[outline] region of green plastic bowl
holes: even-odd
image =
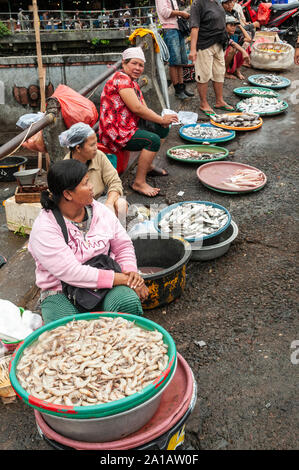
[[[11,384],[19,398],[25,403],[41,412],[56,416],[78,419],[83,419],[109,416],[123,412],[143,403],[154,396],[163,389],[168,382],[176,366],[177,357],[176,348],[174,341],[168,332],[162,327],[156,323],[146,318],[134,315],[114,312],[100,312],[90,313],[68,316],[50,323],[40,328],[27,337],[20,345],[13,355],[10,365],[10,378]],[[28,394],[21,386],[17,379],[16,370],[17,365],[25,349],[34,343],[43,332],[51,330],[74,320],[94,320],[103,317],[116,317],[119,316],[133,322],[138,326],[146,330],[152,331],[157,330],[162,333],[164,342],[168,347],[168,353],[169,360],[166,368],[159,377],[154,380],[153,383],[147,386],[141,391],[119,400],[113,401],[108,403],[90,406],[69,406],[54,404],[45,401]]]
[[[225,158],[229,155],[229,151],[225,148],[216,146],[208,145],[182,145],[176,146],[168,149],[167,154],[168,157],[181,163],[192,163],[201,164],[221,160]],[[181,159],[171,154],[171,151],[176,149],[191,149],[196,151],[201,152],[212,154],[217,154],[222,153],[222,155],[212,159],[201,160],[195,159],[189,158],[191,159]]]
[[[282,103],[282,107],[280,110],[269,112],[254,112],[254,114],[256,114],[260,116],[272,116],[280,114],[284,112],[288,109],[288,103],[284,101],[280,100],[277,101],[280,101]],[[241,112],[245,112],[242,108],[242,101],[240,101],[236,106],[237,109]],[[253,111],[248,111],[251,112]]]

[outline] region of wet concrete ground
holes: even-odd
[[[180,298],[167,306],[146,312],[146,316],[160,324],[171,333],[179,351],[191,367],[198,385],[198,401],[186,427],[185,449],[206,450],[295,450],[298,446],[298,400],[297,387],[298,365],[291,346],[295,340],[299,340],[296,291],[297,215],[297,180],[296,175],[298,155],[298,101],[296,88],[281,90],[281,98],[289,101],[288,113],[265,119],[262,128],[257,131],[238,133],[236,139],[221,145],[230,150],[229,160],[249,164],[257,167],[266,173],[268,182],[264,189],[255,193],[232,196],[211,191],[198,182],[195,166],[172,161],[166,157],[166,149],[185,143],[178,135],[178,127],[173,126],[169,136],[159,151],[157,162],[169,171],[169,177],[151,179],[152,183],[161,187],[161,193],[154,201],[132,192],[128,186],[134,176],[134,170],[130,171],[123,180],[129,202],[137,204],[169,204],[183,200],[204,200],[219,203],[228,209],[239,228],[239,235],[225,256],[210,262],[192,262],[188,263],[186,288]],[[39,450],[52,448],[38,435],[32,409],[18,400],[10,405],[0,405],[0,449],[32,449]],[[23,265],[15,263],[10,272],[13,277],[17,265],[23,275],[15,284],[19,297],[24,299],[23,284],[27,282],[32,286],[34,273],[31,261],[24,255]],[[182,109],[199,112],[199,101],[197,97],[178,103],[171,96],[171,107],[176,110]],[[234,105],[240,100],[232,92],[233,88],[244,85],[239,81],[225,81],[225,99]],[[12,300],[12,287],[0,272],[0,299],[4,293]],[[295,68],[283,74],[294,82],[299,74]],[[27,305],[34,305],[35,299],[27,296]],[[245,69],[246,76],[258,72]],[[205,346],[199,347],[198,341],[205,341]],[[213,105],[213,94],[210,90],[211,105]],[[178,191],[184,191],[183,197],[178,196]],[[198,117],[206,119],[200,112]]]

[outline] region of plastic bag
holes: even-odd
[[[9,336],[18,340],[21,340],[25,338],[29,335],[36,329],[42,326],[42,320],[40,316],[31,312],[28,310],[23,312],[22,316],[20,310],[20,309],[11,302],[7,300],[0,299],[0,333]],[[23,317],[24,313],[25,315],[24,320]]]
[[[43,117],[44,117],[45,113],[39,112],[37,113],[32,113],[26,114],[20,117],[16,124],[19,127],[23,129],[25,129],[29,127],[32,124],[38,121]]]
[[[252,51],[250,56],[251,60],[251,65],[253,68],[272,71],[280,71],[288,69],[293,66],[294,58],[294,48],[289,44],[275,42],[277,43],[265,43],[253,44]]]
[[[44,142],[42,130],[41,130],[25,141],[22,145],[24,147],[30,150],[39,152],[43,153],[47,153],[47,150]]]
[[[93,127],[96,123],[98,119],[98,113],[96,107],[94,103],[71,88],[65,85],[59,85],[55,91],[50,98],[57,98],[59,102],[61,107],[61,111],[64,122],[67,128],[69,128],[74,124],[79,122],[83,122]]]
[[[258,7],[257,17],[257,21],[262,25],[266,25],[269,21],[271,12],[272,4],[273,3],[260,3]]]

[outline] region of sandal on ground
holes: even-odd
[[[231,111],[231,112],[235,110],[235,108],[234,107],[229,105],[224,105],[226,106],[215,106],[215,109],[223,110],[227,111]]]
[[[200,108],[200,111],[204,113],[205,115],[209,117],[210,116],[215,115],[215,113],[212,109],[212,111],[204,110]]]

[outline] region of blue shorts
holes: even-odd
[[[169,60],[169,66],[175,66],[184,65],[188,64],[188,61],[186,47],[184,37],[178,29],[163,29],[163,37],[164,41],[168,48],[170,57]]]

